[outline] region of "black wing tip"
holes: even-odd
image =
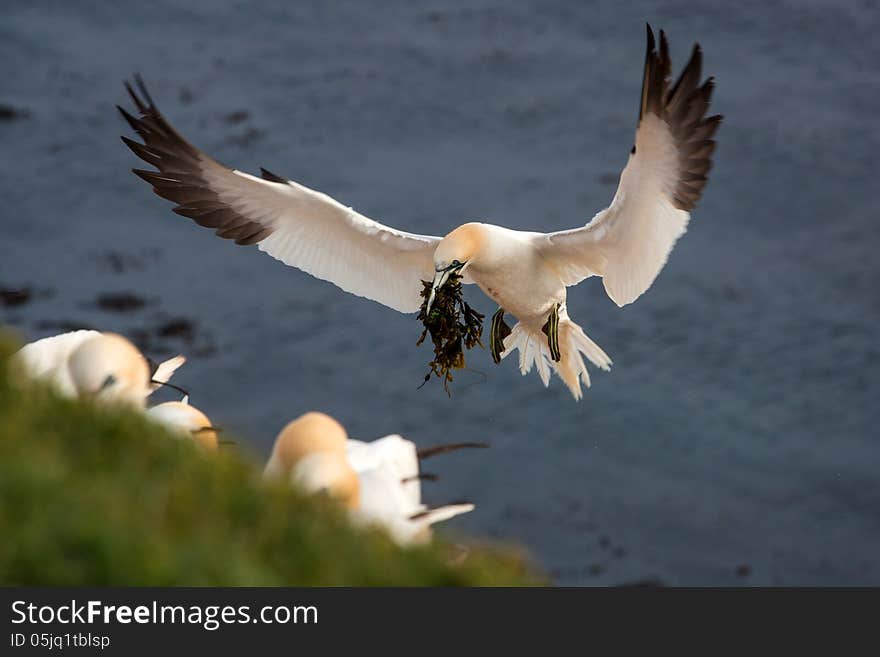
[[[407,477],[401,478],[401,483],[404,484],[409,483],[415,481],[424,481],[435,482],[439,480],[439,476],[435,473],[423,472],[418,473],[418,474]]]
[[[668,42],[664,30],[660,29],[660,48],[658,53],[652,28],[647,23],[647,44],[645,74],[642,91],[643,113],[648,105],[653,113],[662,113],[666,106],[681,92],[688,96],[696,89],[701,86],[699,78],[701,73],[703,52],[700,43],[694,43],[690,56],[677,80],[670,89],[668,77],[671,71]],[[710,82],[709,87],[714,88],[714,77],[709,77],[705,82]]]
[[[702,68],[703,52],[699,43],[695,43],[692,49],[690,57],[687,64],[686,63],[685,72],[695,68],[698,78]]]
[[[646,113],[653,113],[667,124],[674,137],[680,153],[680,174],[678,184],[672,195],[673,204],[679,209],[690,211],[701,197],[708,180],[707,175],[712,166],[711,160],[715,143],[712,137],[723,120],[721,115],[706,116],[715,86],[715,78],[711,76],[701,82],[703,51],[700,42],[694,43],[689,57],[676,81],[670,86],[671,66],[666,35],[662,29],[659,33],[659,55],[651,26],[647,24],[647,50],[640,111],[640,121]]]
[[[132,115],[123,107],[117,104],[115,106],[121,117],[134,129],[134,124],[137,124],[137,119]]]
[[[135,81],[143,97],[148,103],[148,107],[153,108],[156,106],[148,90],[140,73],[136,73],[134,76]]]
[[[155,181],[155,176],[159,176],[159,172],[155,171],[151,171],[134,168],[130,170],[134,173],[134,174],[150,184],[153,185]]]
[[[260,242],[272,233],[272,229],[267,228],[255,222],[251,222],[247,230],[242,231],[234,240],[235,245],[240,246],[251,246]]]
[[[141,120],[135,117],[120,105],[116,105],[116,107],[122,117],[133,131],[140,133],[143,128]]]
[[[434,456],[464,449],[486,449],[490,447],[489,443],[479,442],[461,442],[459,443],[452,443],[437,445],[431,447],[423,448],[417,450],[417,457],[420,461]]]
[[[273,233],[273,229],[239,214],[223,203],[203,176],[199,160],[205,156],[181,136],[161,115],[148,91],[141,75],[135,72],[130,80],[124,80],[124,86],[141,117],[135,117],[120,105],[116,106],[121,115],[144,143],[122,136],[122,142],[142,160],[158,170],[131,169],[134,174],[152,186],[154,193],[176,204],[172,211],[181,216],[187,217],[199,225],[216,229],[215,233],[222,238],[233,240],[235,244],[245,246],[259,243]],[[273,182],[287,184],[287,180],[261,168],[263,179]],[[194,202],[202,204],[209,200],[213,205],[189,205]]]
[[[276,183],[287,184],[288,180],[282,177],[277,175],[262,167],[260,167],[261,177],[265,180]]]
[[[148,91],[142,76],[139,72],[134,72],[131,77],[131,81],[127,80],[123,81],[125,88],[132,100],[141,112],[145,114],[151,110],[155,109],[155,104],[151,96]]]

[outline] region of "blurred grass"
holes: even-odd
[[[258,468],[243,455],[229,449],[218,454],[205,454],[188,441],[177,439],[130,411],[101,409],[84,402],[61,399],[45,388],[13,386],[7,368],[15,346],[0,334],[0,585],[319,586],[393,585],[478,586],[531,584],[537,581],[517,552],[475,547],[459,566],[449,565],[453,547],[439,540],[428,546],[402,549],[379,531],[353,528],[342,510],[327,499],[305,496],[285,487],[263,485]]]

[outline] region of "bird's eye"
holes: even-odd
[[[461,266],[461,265],[460,261],[456,260],[452,260],[452,265],[456,267]]]
[[[117,381],[116,377],[111,374],[106,377],[101,386],[100,390],[106,389],[114,385]]]

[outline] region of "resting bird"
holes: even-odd
[[[184,437],[193,439],[196,444],[209,451],[217,451],[219,443],[217,433],[219,429],[213,425],[208,417],[201,411],[189,403],[189,399],[187,395],[180,401],[171,401],[162,403],[147,409],[147,416],[176,434]]]
[[[139,93],[126,84],[140,117],[118,109],[145,143],[122,138],[132,151],[158,171],[134,170],[157,194],[177,204],[173,211],[241,245],[253,245],[284,263],[331,282],[347,292],[374,300],[406,314],[421,309],[422,280],[432,280],[432,296],[454,272],[480,287],[499,307],[491,322],[490,349],[496,363],[514,350],[519,350],[522,375],[535,367],[545,387],[553,370],[564,380],[576,400],[582,398],[581,384],[591,385],[582,354],[597,367],[608,371],[612,360],[567,316],[566,289],[591,276],[602,276],[607,295],[620,307],[634,301],[653,284],[676,240],[685,232],[690,215],[707,182],[720,115],[706,117],[714,84],[712,77],[701,83],[702,51],[697,44],[676,83],[670,84],[671,67],[667,39],[661,30],[658,51],[650,25],[635,142],[612,203],[581,228],[549,233],[519,231],[486,223],[466,223],[442,238],[403,232],[374,221],[323,194],[261,169],[261,178],[225,166],[198,150],[173,129],[153,103],[138,77]],[[505,322],[506,311],[519,320],[512,330]]]
[[[369,442],[349,439],[346,444],[346,455],[349,463],[358,476],[360,483],[360,498],[359,513],[363,521],[381,523],[399,543],[425,542],[431,538],[431,525],[471,511],[476,507],[468,502],[460,502],[429,508],[421,502],[421,481],[437,479],[435,475],[421,471],[421,461],[437,453],[465,447],[485,447],[478,443],[460,443],[419,450],[414,443],[396,434],[392,434]]]
[[[160,364],[154,370],[140,351],[127,339],[117,334],[88,330],[79,330],[41,339],[23,346],[14,356],[14,361],[19,364],[28,378],[46,381],[62,395],[106,401],[120,402],[143,408],[149,395],[160,386],[165,384],[186,359],[179,355]]]
[[[308,492],[326,492],[347,508],[354,522],[383,527],[394,540],[401,544],[421,543],[430,540],[432,525],[474,509],[474,504],[463,502],[429,508],[422,503],[420,480],[435,477],[421,472],[419,462],[436,454],[465,447],[484,447],[479,443],[458,443],[420,450],[411,442],[397,435],[388,436],[369,442],[348,439],[347,433],[340,423],[324,413],[309,412],[290,422],[278,435],[264,473],[266,480],[288,481]]]

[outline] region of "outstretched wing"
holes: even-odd
[[[661,30],[659,55],[656,50],[653,32],[648,25],[646,56],[639,119],[634,146],[611,205],[596,215],[586,227],[535,236],[537,247],[558,272],[565,285],[573,285],[592,275],[602,276],[607,294],[620,306],[631,303],[649,288],[664,265],[675,242],[686,230],[690,211],[702,195],[716,142],[712,138],[722,119],[720,115],[706,117],[714,84],[712,77],[700,84],[702,57],[700,46],[695,45],[689,61],[675,84],[669,86],[670,60],[666,37]]]
[[[140,115],[137,119],[119,106],[121,114],[143,140],[143,144],[124,137],[123,142],[138,156],[158,171],[132,170],[149,183],[157,194],[176,203],[173,211],[215,231],[217,235],[243,245],[254,244],[273,257],[323,280],[330,281],[347,292],[374,300],[402,312],[414,312],[420,308],[421,279],[430,280],[433,274],[432,255],[439,238],[408,233],[385,226],[358,213],[326,195],[262,170],[260,178],[226,167],[197,149],[172,128],[155,106],[140,79],[136,78],[140,95],[126,82],[126,87]]]

